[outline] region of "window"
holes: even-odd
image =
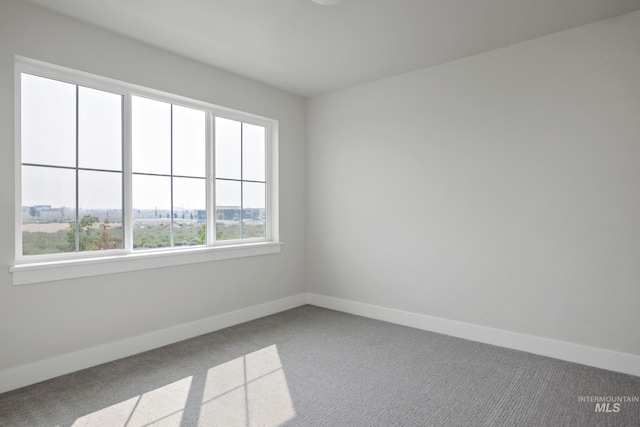
[[[35,255],[91,251],[102,249],[119,249],[123,247],[122,228],[123,192],[122,143],[123,139],[122,112],[123,96],[24,73],[21,76],[21,97],[22,249],[22,255]]]
[[[176,264],[218,259],[220,255],[201,255],[227,250],[222,258],[244,256],[242,250],[230,255],[229,250],[247,248],[246,255],[279,252],[277,239],[277,204],[275,138],[277,124],[273,121],[200,102],[69,71],[21,61],[16,66],[17,122],[16,266],[12,268],[14,276],[33,267],[73,265],[73,261],[111,264],[104,272],[138,269],[130,263],[126,268],[112,266],[117,260],[145,259],[143,268],[154,265],[148,260],[166,255],[197,254],[171,263]],[[256,252],[260,246],[278,247]],[[68,277],[78,277],[72,271]]]
[[[169,247],[202,245],[206,243],[206,215],[197,213],[206,212],[207,201],[206,132],[206,115],[204,111],[132,95],[132,225],[134,249],[149,249]]]

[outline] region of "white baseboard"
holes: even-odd
[[[632,375],[640,376],[640,356],[628,354],[501,330],[373,305],[310,293],[306,293],[281,299],[130,338],[62,355],[52,358],[0,371],[0,393],[15,389],[79,370],[129,356],[252,320],[304,305],[305,303],[357,315],[457,337],[523,351]]]
[[[15,389],[86,368],[122,358],[228,327],[300,306],[306,304],[306,294],[301,294],[226,313],[192,322],[94,347],[85,349],[44,360],[0,371],[0,393]]]
[[[631,375],[640,376],[640,356],[528,335],[435,317],[342,299],[315,294],[307,293],[307,300],[309,304],[361,316],[457,337],[527,352]]]

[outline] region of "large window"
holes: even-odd
[[[18,161],[17,186],[17,265],[48,261],[125,256],[138,253],[157,253],[195,248],[224,248],[277,241],[274,177],[275,122],[270,120],[159,92],[26,63],[17,63],[17,136]]]

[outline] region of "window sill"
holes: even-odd
[[[282,242],[262,242],[258,243],[236,245],[223,247],[212,247],[188,249],[183,249],[176,251],[150,252],[143,252],[120,256],[84,259],[18,264],[11,268],[14,286],[28,284],[116,273],[213,261],[245,257],[281,253]]]

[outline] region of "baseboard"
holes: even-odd
[[[555,340],[496,329],[409,312],[332,297],[309,293],[306,300],[309,304],[352,314],[457,337],[527,352],[617,372],[633,375],[640,376],[640,356],[623,353]]]
[[[306,294],[300,294],[295,296],[280,299],[196,321],[98,346],[62,355],[52,358],[0,371],[0,393],[15,389],[86,368],[122,358],[228,327],[300,306],[306,304]]]
[[[52,358],[0,371],[0,393],[12,390],[62,375],[139,353],[290,309],[308,304],[443,334],[532,353],[640,377],[640,356],[623,353],[491,328],[337,298],[308,293],[292,296],[138,336],[62,355]]]

